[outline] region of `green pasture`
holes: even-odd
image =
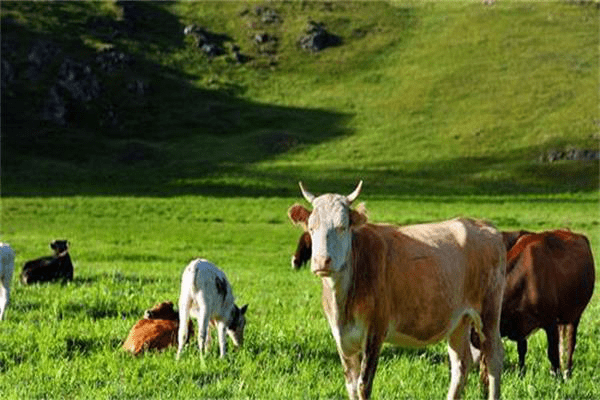
[[[17,251],[17,271],[13,280],[12,301],[0,329],[0,390],[6,399],[40,398],[342,398],[346,396],[342,372],[332,337],[320,307],[320,282],[307,270],[295,271],[290,268],[290,258],[300,232],[287,220],[286,209],[301,197],[288,198],[222,198],[195,196],[164,198],[103,197],[4,198],[2,202],[2,235]],[[174,349],[133,358],[119,348],[131,328],[147,308],[160,301],[178,299],[181,271],[194,257],[206,257],[226,270],[239,304],[250,303],[244,348],[229,352],[224,360],[218,359],[216,346],[203,360],[194,341],[176,363]],[[370,195],[367,181],[360,199],[366,202],[372,221],[389,221],[401,224],[449,218],[459,215],[484,217],[496,222],[500,229],[524,228],[539,230],[562,226],[589,235],[596,255],[599,250],[597,196],[582,195],[535,197],[530,196],[379,199]],[[599,364],[600,302],[596,294],[581,320],[573,376],[568,382],[550,376],[544,332],[535,333],[530,339],[525,378],[518,377],[516,345],[507,341],[502,390],[506,399],[572,398],[597,399],[600,388],[595,377]],[[446,347],[444,343],[421,350],[402,349],[386,346],[382,353],[374,388],[374,398],[440,398],[446,395],[449,377]],[[25,287],[18,282],[18,273],[24,261],[48,253],[47,242],[56,236],[70,239],[76,277],[70,284],[41,284]],[[465,398],[481,397],[477,373],[471,373]],[[353,188],[335,187],[342,193]]]
[[[1,2],[2,58],[16,73],[2,88],[0,240],[11,243],[17,254],[11,301],[0,327],[0,398],[5,399],[247,399],[346,399],[342,369],[320,305],[320,281],[307,270],[292,271],[289,261],[301,231],[287,220],[287,208],[302,199],[296,182],[302,180],[309,191],[349,193],[360,179],[365,180],[362,195],[371,221],[410,224],[463,216],[488,219],[503,230],[567,228],[588,235],[597,261],[600,256],[599,160],[547,162],[548,151],[598,150],[600,124],[598,90],[600,12],[595,1],[498,1],[489,7],[478,1],[406,1],[367,2],[271,1],[198,1],[136,2],[141,18],[128,24],[120,2]],[[204,358],[192,342],[176,363],[174,349],[133,358],[119,348],[133,325],[156,302],[178,299],[181,271],[195,257],[209,258],[227,273],[239,305],[249,303],[244,347],[219,360],[216,347]],[[525,377],[518,376],[516,344],[507,341],[501,392],[506,399],[600,399],[600,299],[596,291],[580,323],[572,378],[566,381],[550,376],[543,331],[530,336]],[[445,342],[423,349],[383,348],[372,394],[375,399],[444,399],[450,380]],[[66,126],[55,125],[39,117],[65,55],[92,66],[103,85],[102,96],[94,103],[73,105]],[[48,242],[60,238],[69,239],[75,268],[74,282],[22,286],[18,278],[24,261],[49,254]],[[209,60],[182,31],[191,22],[228,37],[252,61],[236,65],[229,53]],[[342,45],[307,54],[296,45],[309,20],[320,22],[342,39]],[[28,77],[30,49],[41,41],[51,41],[62,49],[35,80]],[[103,50],[113,48],[129,54],[135,63],[111,75],[99,71],[93,60]],[[111,128],[99,123],[97,114],[109,106],[118,113],[119,126]],[[263,52],[252,39],[264,32],[278,38],[271,54]],[[477,372],[471,372],[464,398],[482,398]],[[257,14],[257,6],[275,9],[282,21],[266,25]],[[149,92],[139,97],[126,89],[133,78],[148,82]]]

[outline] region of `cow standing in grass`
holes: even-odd
[[[179,318],[181,325],[179,331],[179,346],[176,356],[178,360],[187,336],[185,325],[191,315],[198,320],[198,344],[201,351],[208,352],[210,344],[210,337],[209,326],[214,325],[217,329],[221,359],[225,356],[227,345],[226,336],[229,335],[236,346],[242,346],[245,324],[245,314],[249,305],[244,305],[241,309],[235,304],[232,289],[223,271],[205,259],[195,259],[185,269],[182,275],[179,305]]]
[[[592,296],[595,280],[595,266],[588,239],[583,235],[564,230],[554,230],[545,232],[535,233],[523,231],[503,233],[508,251],[506,287],[502,306],[501,335],[517,341],[520,369],[524,372],[527,343],[527,336],[540,327],[545,330],[548,342],[548,356],[554,374],[559,374],[565,345],[567,349],[564,377],[568,377],[572,368],[572,359],[576,341],[577,328],[582,314]]]
[[[2,320],[7,306],[10,299],[10,288],[14,267],[15,253],[9,244],[0,242],[0,316],[0,320]]]
[[[325,194],[317,198],[300,186],[304,197],[313,207],[312,212],[300,205],[293,205],[287,213],[293,222],[300,225],[310,234],[312,243],[311,271],[322,279],[322,304],[333,335],[343,367],[349,398],[369,399],[382,344],[386,342],[402,346],[421,347],[447,339],[451,365],[451,381],[448,393],[449,400],[459,397],[465,384],[472,357],[469,340],[471,327],[475,328],[482,341],[482,379],[488,382],[489,399],[499,398],[503,351],[499,329],[501,304],[505,280],[506,254],[501,234],[492,226],[484,222],[465,219],[458,219],[437,223],[402,227],[368,223],[363,209],[354,210],[349,207],[360,193],[362,181],[351,195]]]

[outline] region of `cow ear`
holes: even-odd
[[[241,309],[241,311],[240,309],[242,315],[244,315],[246,312],[248,308],[248,304],[245,304]]]
[[[350,210],[350,227],[353,228],[357,228],[363,225],[367,222],[368,219],[366,209],[364,203],[362,203],[354,210]]]
[[[292,222],[301,225],[306,231],[308,219],[310,215],[310,211],[309,211],[303,206],[299,204],[294,204],[288,211],[288,215]]]

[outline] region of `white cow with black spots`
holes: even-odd
[[[242,346],[245,324],[245,315],[248,305],[244,305],[241,309],[235,304],[232,289],[224,273],[212,263],[204,259],[195,259],[183,270],[179,303],[179,322],[177,359],[179,359],[182,349],[186,341],[188,332],[187,323],[190,315],[198,320],[198,344],[201,351],[207,352],[210,347],[210,338],[209,325],[216,326],[218,334],[220,353],[222,359],[225,355],[227,346],[226,333],[231,337],[235,346]]]

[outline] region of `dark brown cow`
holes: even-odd
[[[566,367],[563,371],[565,377],[569,376],[572,368],[572,359],[576,341],[576,334],[581,315],[591,298],[594,289],[595,275],[594,263],[588,239],[584,235],[576,234],[567,230],[556,230],[537,233],[523,231],[503,233],[508,252],[507,257],[507,281],[504,295],[501,319],[501,335],[517,342],[520,366],[523,372],[527,347],[527,336],[540,327],[545,330],[548,341],[548,357],[551,363],[553,373],[560,373],[563,354],[563,346],[567,346],[567,355]],[[559,337],[561,344],[559,351]]]
[[[304,265],[310,260],[312,252],[312,243],[310,235],[308,232],[303,232],[299,239],[296,251],[292,258],[292,268],[297,269],[301,268]]]
[[[144,319],[139,320],[131,329],[127,338],[123,345],[124,349],[136,355],[150,349],[162,350],[172,345],[177,345],[177,336],[179,325],[179,314],[174,309],[172,302],[164,302],[156,305],[151,309],[147,310],[144,315]],[[191,321],[188,326],[188,338],[193,334],[193,326]]]

